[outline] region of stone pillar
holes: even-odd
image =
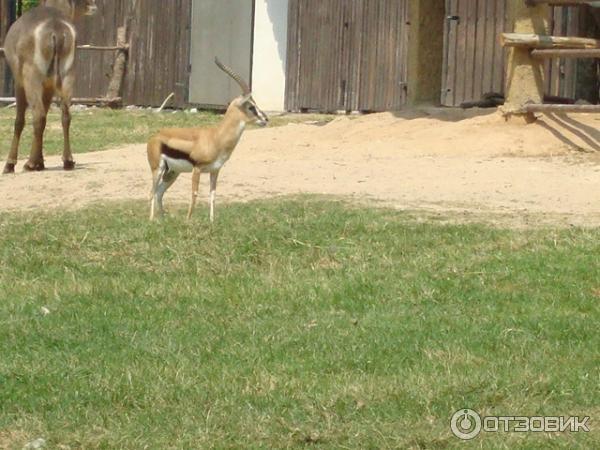
[[[506,75],[506,101],[502,111],[507,115],[520,114],[524,105],[529,102],[536,103],[542,103],[544,94],[544,60],[531,58],[530,49],[510,47],[509,51]],[[551,12],[549,5],[527,6],[526,0],[508,0],[508,23],[512,25],[513,33],[530,33],[544,35],[549,35]]]

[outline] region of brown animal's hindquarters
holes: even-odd
[[[24,171],[44,171],[43,140],[48,112],[54,95],[60,96],[62,103],[62,120],[64,144],[63,151],[63,166],[65,170],[72,170],[74,166],[70,143],[70,132],[71,116],[69,111],[74,81],[74,62],[76,46],[76,33],[72,20],[84,14],[93,13],[96,9],[95,0],[45,0],[42,5],[34,8],[22,15],[10,28],[4,42],[5,56],[15,81],[17,108],[13,140],[3,173],[13,173],[18,159],[18,148],[25,121],[25,111],[29,106],[32,111],[34,136],[28,161],[24,165]]]

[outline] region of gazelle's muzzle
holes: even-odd
[[[261,127],[264,127],[268,124],[269,120],[269,119],[266,114],[259,110],[258,113],[256,120],[256,124]]]

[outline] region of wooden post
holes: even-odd
[[[529,48],[509,47],[506,82],[506,102],[502,109],[506,116],[517,114],[525,115],[527,120],[535,120],[534,114],[526,112],[524,106],[528,103],[543,104],[544,88],[543,76],[544,72],[544,61],[531,56]],[[549,35],[550,8],[546,5],[528,6],[524,0],[509,0],[508,5],[508,23],[512,25],[512,32],[542,35]]]
[[[109,98],[116,98],[120,97],[127,61],[128,54],[123,48],[127,46],[127,30],[126,25],[117,29],[117,47],[123,47],[117,51],[117,55],[113,67],[113,72],[109,84],[106,97]]]

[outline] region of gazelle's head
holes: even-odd
[[[217,66],[237,82],[242,90],[242,95],[233,100],[230,106],[233,106],[239,109],[242,113],[246,123],[255,123],[261,126],[266,126],[269,120],[267,116],[258,106],[254,100],[250,89],[247,83],[236,73],[232,69],[220,62],[218,58],[215,58],[215,62]]]

